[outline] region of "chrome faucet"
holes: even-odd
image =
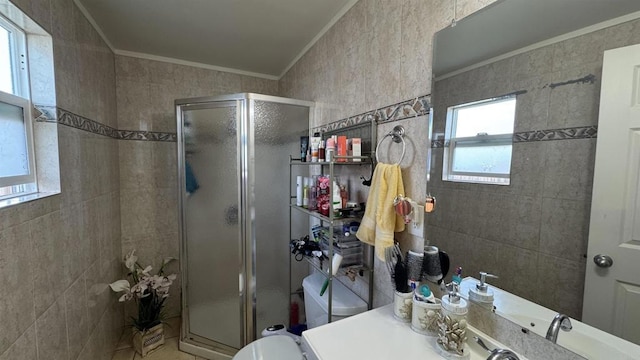
[[[485,344],[481,338],[474,336],[474,338],[478,344],[490,354],[486,360],[519,360],[519,357],[513,352],[509,350],[505,349],[498,349],[490,350]]]
[[[570,318],[566,315],[558,313],[554,318],[550,325],[545,338],[556,344],[558,335],[560,329],[567,332],[572,329]]]
[[[519,358],[516,354],[509,350],[505,349],[494,349],[491,353],[487,359],[488,360],[519,360]]]

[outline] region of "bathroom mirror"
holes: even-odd
[[[427,216],[427,237],[430,244],[449,252],[452,267],[463,266],[463,276],[478,277],[481,270],[500,277],[488,282],[521,297],[577,319],[583,319],[583,297],[586,269],[593,271],[593,262],[587,253],[603,56],[605,50],[640,43],[640,2],[636,0],[587,1],[583,0],[505,0],[498,1],[438,32],[434,40],[432,101],[434,118],[429,190],[438,200],[438,209]],[[516,96],[516,103],[509,185],[443,181],[443,156],[451,149],[446,135],[448,107],[502,97]]]

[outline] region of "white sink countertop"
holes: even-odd
[[[392,304],[372,310],[335,322],[305,331],[302,335],[305,349],[309,360],[349,360],[358,359],[377,360],[400,359],[444,359],[439,352],[435,337],[427,337],[411,330],[410,323],[404,323],[394,319]],[[472,339],[475,333],[479,334],[484,340],[492,345],[499,345],[469,325],[467,337]],[[472,350],[470,359],[486,359],[489,353],[467,347]]]

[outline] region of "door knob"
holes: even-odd
[[[593,260],[598,267],[606,268],[611,267],[613,263],[613,259],[610,256],[606,255],[599,254],[595,256],[594,256]]]

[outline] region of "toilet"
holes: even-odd
[[[304,278],[303,283],[303,287],[305,299],[305,313],[308,330],[328,323],[328,290],[320,297],[321,290],[326,277],[320,273],[316,272]],[[333,294],[332,309],[332,322],[367,311],[368,309],[367,303],[360,298],[348,289],[338,280],[333,280],[332,290]]]
[[[304,360],[303,352],[300,348],[295,335],[291,334],[285,334],[278,325],[273,325],[279,328],[268,331],[271,327],[264,330],[263,335],[267,332],[277,334],[264,337],[245,346],[234,356],[232,360],[269,360],[273,359],[284,360]],[[305,300],[305,313],[309,329],[326,324],[328,320],[328,290],[320,297],[320,292],[326,277],[320,273],[315,273],[304,278],[303,285]],[[333,281],[332,290],[333,294],[332,309],[332,322],[360,313],[367,311],[367,304],[338,281]]]
[[[241,349],[233,358],[233,360],[276,360],[305,360],[302,351],[296,342],[290,337],[286,335],[273,335],[256,340]]]

